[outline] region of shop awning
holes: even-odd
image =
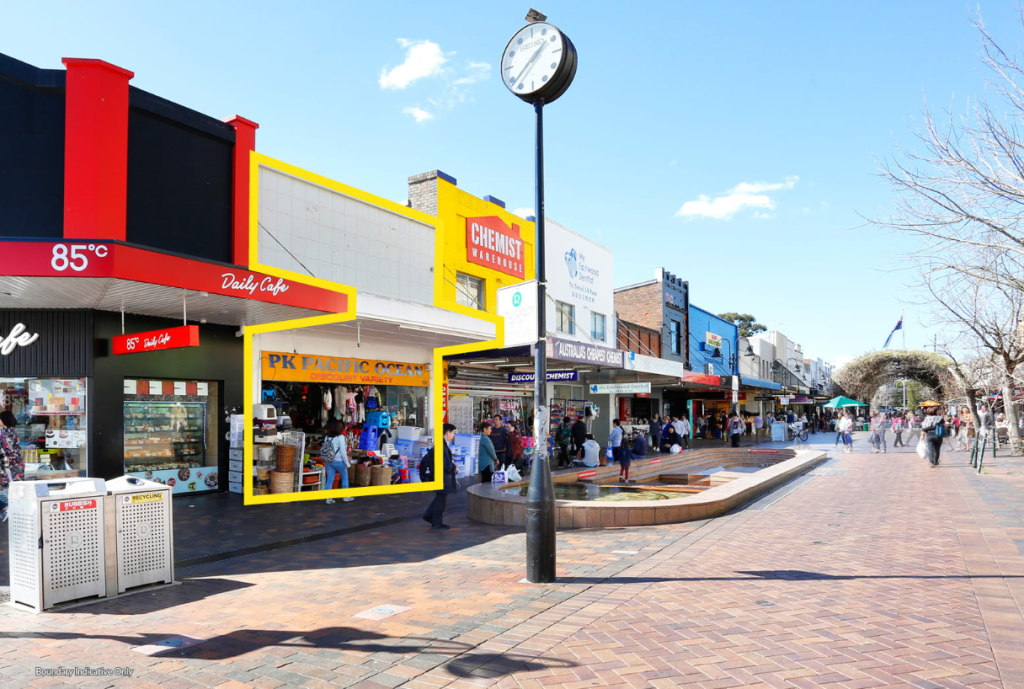
[[[781,384],[746,376],[741,376],[741,384],[745,386],[771,390],[781,390]]]
[[[0,252],[5,258],[4,274],[0,278],[0,308],[43,309],[93,309],[169,318],[182,318],[185,309],[189,319],[227,325],[253,325],[348,311],[351,305],[346,293],[252,271],[240,267],[145,249],[118,242],[26,241],[0,241]]]

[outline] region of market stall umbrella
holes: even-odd
[[[859,407],[868,406],[867,404],[859,402],[845,396],[838,396],[821,405],[823,408],[834,408]]]

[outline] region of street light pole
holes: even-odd
[[[534,397],[535,419],[534,430],[535,450],[526,502],[527,580],[533,583],[553,583],[556,577],[556,514],[552,476],[547,454],[548,416],[544,398],[546,385],[546,282],[543,129],[543,98],[535,102],[536,122],[536,267],[538,310],[538,337],[535,346],[535,374]]]

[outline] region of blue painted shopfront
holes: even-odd
[[[737,351],[738,329],[735,325],[695,305],[691,302],[689,306],[689,327],[691,358],[691,367],[693,371],[704,372],[707,364],[713,364],[713,374],[721,376],[738,375],[736,356],[742,354]],[[715,346],[707,341],[714,339],[708,337],[707,333],[720,337],[722,342],[719,348],[720,357],[713,357]]]

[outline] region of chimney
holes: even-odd
[[[457,179],[439,170],[434,170],[408,177],[409,206],[414,209],[436,217],[438,213],[437,203],[438,195],[438,179],[443,180],[457,187]]]

